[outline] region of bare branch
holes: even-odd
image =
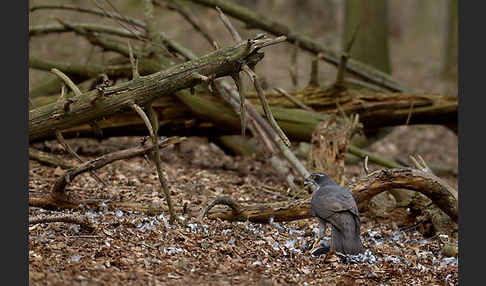
[[[405,125],[409,125],[409,124],[413,110],[414,102],[413,100],[410,105],[409,114],[408,112],[407,118],[405,124]]]
[[[238,73],[232,76],[232,77],[237,87],[240,97],[240,110],[241,128],[242,136],[245,136],[247,124],[246,114],[245,95],[245,89],[243,81],[241,75]]]
[[[348,152],[354,155],[364,159],[368,158],[369,161],[382,166],[389,168],[400,168],[404,167],[404,166],[394,161],[394,160],[381,157],[375,154],[361,149],[352,144],[348,144]]]
[[[233,25],[232,25],[230,21],[222,11],[219,7],[216,6],[215,8],[218,12],[218,14],[223,23],[230,33],[234,41],[237,43],[242,41],[242,39],[240,35]]]
[[[367,175],[371,172],[369,172],[368,163],[369,156],[367,154],[364,159],[363,168],[365,172],[366,176]]]
[[[152,126],[151,122],[141,107],[136,104],[132,103],[134,104],[131,104],[131,108],[141,117],[147,128],[149,132],[150,136],[150,137],[154,137],[153,127]]]
[[[220,47],[218,43],[211,35],[205,26],[200,22],[197,19],[190,11],[175,1],[165,2],[167,3],[161,3],[158,1],[154,1],[154,4],[165,7],[171,10],[175,10],[177,12],[183,17],[192,25],[194,29],[201,33],[202,36],[212,45],[215,50],[219,49]]]
[[[106,17],[119,20],[124,21],[138,27],[143,27],[144,23],[138,20],[120,16],[116,14],[110,13],[101,12],[93,9],[86,8],[82,8],[77,6],[69,5],[37,5],[33,6],[29,9],[29,12],[33,12],[39,10],[68,10],[85,13],[91,14],[99,16]]]
[[[250,118],[253,118],[261,127],[272,141],[279,149],[282,154],[288,161],[292,166],[298,174],[300,174],[303,178],[307,178],[309,175],[309,173],[299,160],[285,144],[280,137],[272,127],[266,119],[265,121],[255,108],[250,102],[246,103],[247,108]],[[239,98],[236,94],[232,93],[230,87],[221,80],[221,89],[228,90],[228,94],[238,103]]]
[[[146,107],[150,117],[150,121],[145,113],[139,106],[135,104],[131,104],[131,107],[141,116],[145,123],[150,134],[153,143],[153,147],[157,172],[160,184],[165,195],[169,210],[170,216],[170,220],[169,220],[171,224],[175,222],[181,223],[181,222],[176,215],[170,195],[170,191],[162,169],[159,150],[157,142],[158,142],[156,133],[158,128],[158,121],[150,103]]]
[[[248,66],[244,65],[243,66],[243,71],[245,71],[248,75],[251,80],[252,80],[264,110],[266,116],[269,122],[287,147],[289,147],[291,144],[289,140],[285,134],[276,122],[270,110],[270,108],[264,94],[264,92],[262,88],[259,80],[257,76]]]
[[[128,41],[129,53],[129,57],[132,68],[132,79],[136,79],[140,77],[138,70],[138,59],[135,59],[133,53],[132,47],[130,43],[130,41]]]
[[[55,68],[54,68],[50,70],[52,72],[62,79],[66,84],[68,86],[69,86],[76,96],[80,96],[82,93],[80,90],[69,77],[59,70]]]
[[[56,137],[59,142],[69,154],[75,158],[78,162],[83,163],[84,163],[83,159],[75,152],[65,140],[62,134],[58,129],[55,133],[56,135]],[[90,171],[91,175],[101,184],[105,187],[108,185],[102,180],[102,179],[98,177],[94,171]]]

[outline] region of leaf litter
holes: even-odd
[[[39,224],[29,228],[29,277],[32,285],[80,284],[170,285],[300,285],[458,285],[458,258],[444,256],[441,251],[443,244],[452,240],[445,236],[426,238],[415,228],[398,228],[390,222],[401,218],[381,219],[362,214],[361,235],[366,252],[351,257],[338,254],[314,256],[310,253],[319,226],[314,219],[286,222],[271,222],[262,224],[203,219],[203,224],[194,222],[194,217],[179,212],[186,225],[169,225],[167,212],[154,216],[134,211],[111,209],[106,206],[94,209],[86,207],[75,210],[65,210],[61,213],[88,216],[96,226],[96,231],[89,233],[75,225],[61,223]],[[192,206],[201,206],[209,199],[222,195],[229,195],[241,203],[274,202],[277,198],[259,190],[267,186],[280,192],[279,200],[290,199],[292,195],[267,163],[246,158],[230,157],[214,147],[195,148],[187,147],[182,153],[176,146],[165,150],[162,155],[174,203],[182,207],[184,202]],[[109,181],[109,186],[102,191],[88,174],[81,175],[70,184],[68,190],[75,197],[112,201],[157,202],[165,206],[165,198],[159,197],[156,170],[141,157],[116,162],[97,171],[98,175]],[[57,170],[30,161],[29,191],[47,193]],[[57,212],[30,207],[29,216],[47,216]],[[202,164],[207,157],[214,161],[219,157],[221,164]],[[137,143],[138,138],[126,139],[119,141],[127,145]],[[352,177],[361,171],[351,166],[349,172]],[[81,143],[89,139],[73,139],[71,144]],[[198,138],[192,146],[202,146]],[[88,158],[95,158],[96,154],[83,155]],[[406,226],[404,220],[395,222]],[[325,237],[331,236],[328,229]]]

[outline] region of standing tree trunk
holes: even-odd
[[[358,30],[353,45],[350,51],[351,57],[374,67],[386,73],[391,73],[389,54],[388,37],[387,0],[375,0],[371,1],[353,0],[347,0],[345,7],[345,25],[343,41],[343,47],[346,47],[351,40],[357,28]],[[409,191],[390,190],[397,204],[402,205],[409,203],[413,193]],[[366,133],[367,140],[365,142],[369,143],[380,139],[391,132],[391,128],[379,128],[376,132],[370,133]]]
[[[345,3],[343,41],[342,46],[344,51],[352,39],[355,32],[357,32],[350,53],[351,58],[367,64],[384,72],[390,74],[391,70],[388,40],[388,10],[387,0],[362,1],[360,0],[347,0]],[[381,128],[373,132],[365,132],[367,140],[363,140],[359,147],[364,147],[386,136],[391,132],[391,128]]]
[[[457,79],[458,57],[458,0],[449,0],[448,14],[447,19],[447,29],[445,38],[444,57],[444,64],[442,72],[444,78]]]
[[[350,53],[352,58],[356,59],[377,68],[386,73],[391,73],[391,69],[389,56],[388,39],[387,0],[364,1],[360,0],[347,0],[345,8],[345,23],[343,48],[349,43],[358,25],[359,25],[357,36]]]

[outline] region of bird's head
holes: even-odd
[[[329,183],[335,182],[330,178],[330,177],[325,174],[321,173],[312,173],[311,175],[304,180],[304,186],[306,187],[310,185],[313,185],[317,187],[326,185]]]

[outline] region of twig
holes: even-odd
[[[282,194],[278,192],[277,191],[276,189],[269,186],[263,185],[264,186],[260,189],[263,191],[278,197],[285,198],[287,197]]]
[[[126,30],[131,33],[135,36],[138,37],[133,30],[137,30],[137,26],[132,23],[132,21],[131,21],[117,11],[115,6],[111,4],[111,2],[107,0],[106,1],[112,8],[115,12],[113,15],[115,15],[118,17],[111,17],[116,20],[118,24]],[[92,0],[97,7],[103,12],[104,16],[109,17],[110,13],[107,12],[96,0]],[[131,24],[131,28],[126,26],[125,26],[123,22],[125,22]],[[137,38],[141,40],[143,39],[139,38]]]
[[[62,82],[61,87],[61,93],[59,97],[56,102],[60,104],[66,100],[65,98],[66,94],[65,96],[66,91],[65,93],[66,86],[64,82]],[[64,107],[64,110],[66,110],[66,107]]]
[[[129,49],[129,57],[132,68],[132,79],[134,80],[140,77],[138,70],[138,59],[135,59],[133,53],[132,47],[130,43],[130,41],[127,41]]]
[[[123,150],[110,153],[97,158],[86,162],[74,168],[67,170],[63,175],[58,178],[51,189],[51,193],[56,197],[62,196],[65,192],[65,189],[68,183],[74,179],[77,176],[87,171],[95,170],[103,167],[106,165],[119,160],[127,159],[142,155],[154,149],[152,144],[147,144],[143,146],[139,146]],[[172,137],[161,140],[157,143],[162,147],[166,147],[172,144],[178,143],[185,139],[183,136],[182,138],[176,137]]]
[[[147,50],[150,52],[154,51],[156,56],[159,60],[159,61],[165,65],[168,65],[169,60],[169,56],[174,57],[167,48],[163,45],[159,44],[160,40],[160,35],[158,31],[154,15],[154,9],[152,0],[144,0],[143,5],[144,3],[144,10],[146,26],[146,34],[149,40],[150,41],[145,42],[148,44]],[[156,46],[160,49],[155,49]]]
[[[29,225],[32,225],[42,223],[49,223],[60,222],[77,224],[89,231],[94,231],[97,227],[91,222],[89,218],[85,216],[73,215],[56,215],[58,216],[37,217],[33,218],[29,218]]]
[[[297,189],[293,181],[293,175],[291,180],[290,178],[288,168],[282,168],[283,164],[280,158],[278,157],[274,147],[278,142],[283,145],[280,138],[268,123],[256,111],[252,105],[248,101],[248,116],[250,124],[249,126],[253,136],[256,136],[259,141],[263,146],[263,150],[268,152],[271,155],[270,162],[272,166],[294,191]],[[239,97],[237,92],[230,88],[228,84],[223,81],[215,81],[212,83],[215,91],[219,91],[216,94],[220,95],[222,99],[229,103],[235,112],[237,112],[239,107],[238,100],[242,99]],[[295,158],[291,152],[286,155]],[[300,167],[305,170],[304,166],[298,165],[296,168]],[[299,160],[293,160],[293,162],[299,164]],[[230,97],[223,96],[223,94],[228,94]],[[292,162],[292,159],[288,160]]]
[[[211,82],[212,88],[215,94],[219,96],[222,100],[228,103],[233,109],[236,113],[240,110],[241,103],[237,103],[242,99],[238,92],[231,89],[227,83],[221,80],[215,80]],[[246,109],[245,110],[248,114],[249,127],[252,133],[259,141],[263,146],[263,150],[271,154],[275,153],[274,147],[270,139],[260,124],[259,119],[253,116],[253,113]],[[248,107],[249,102],[245,102],[245,106],[248,108],[253,108],[252,106]],[[225,96],[226,93],[229,96]]]
[[[238,32],[231,23],[227,16],[224,14],[220,8],[216,6],[215,8],[218,12],[218,14],[223,23],[230,33],[234,41],[237,43],[242,41],[242,39],[239,33]]]
[[[47,25],[29,26],[29,37],[42,35],[46,35],[52,33],[59,33],[70,32],[74,28],[91,32],[105,33],[117,36],[130,38],[137,39],[146,37],[143,33],[136,31],[129,32],[123,29],[118,28],[105,25],[96,24],[88,23],[73,23],[67,22],[63,20],[64,25],[52,24]]]
[[[260,114],[256,110],[254,106],[249,102],[247,102],[247,110],[250,117],[255,119],[265,132],[268,136],[281,152],[284,157],[288,160],[298,174],[300,174],[303,178],[307,178],[310,174],[309,173],[299,160],[285,144],[280,137],[272,127],[268,121],[264,120]],[[238,103],[239,98],[236,94],[232,93],[230,87],[221,80],[221,88],[228,91],[228,94]]]
[[[150,134],[153,143],[153,147],[157,172],[160,184],[165,195],[169,210],[170,217],[169,221],[171,224],[175,222],[181,223],[177,216],[176,216],[175,212],[170,195],[170,193],[167,182],[163,173],[161,163],[159,150],[157,142],[158,141],[156,133],[158,128],[158,124],[156,116],[151,104],[149,103],[146,108],[148,113],[151,118],[149,119],[145,113],[138,105],[133,103],[131,106],[139,115],[143,120]]]
[[[418,160],[412,155],[409,156],[412,161],[417,169],[422,170],[420,171],[428,172],[433,174],[432,170],[429,167],[426,163],[422,156],[421,155],[417,155]],[[420,162],[418,161],[419,159],[420,161]]]
[[[306,105],[299,100],[295,97],[291,95],[287,92],[281,88],[274,88],[274,90],[284,96],[297,106],[303,109],[311,111],[315,111],[312,108]]]
[[[78,87],[74,83],[70,78],[61,71],[55,68],[54,68],[50,70],[65,82],[65,84],[70,87],[70,89],[74,92],[75,96],[80,96],[82,93]]]
[[[154,5],[155,4],[159,6],[163,6],[171,10],[175,10],[177,12],[189,22],[193,27],[195,29],[202,34],[202,35],[216,50],[220,48],[218,43],[211,35],[205,26],[197,20],[195,16],[181,5],[178,2],[174,1],[167,2],[163,4],[158,1],[154,1]]]
[[[347,44],[345,49],[345,53],[348,54],[349,54],[355,41],[357,37],[357,35],[361,25],[361,23],[358,23],[355,28],[353,32],[353,34],[350,40]]]
[[[369,172],[368,163],[369,156],[367,154],[364,159],[363,168],[365,172],[366,176],[367,175],[371,172]]]
[[[238,73],[232,76],[232,77],[237,87],[239,95],[240,95],[240,112],[241,128],[242,136],[245,136],[247,124],[247,117],[246,113],[247,113],[245,105],[245,89],[243,81],[241,76],[240,73]]]
[[[122,16],[118,14],[109,13],[102,10],[102,12],[92,9],[68,5],[38,5],[30,8],[29,11],[32,12],[39,10],[45,9],[52,10],[69,10],[96,15],[126,22],[134,26],[144,28],[144,23],[136,19],[127,18]]]
[[[410,107],[407,117],[405,124],[405,125],[409,125],[409,124],[412,114],[414,103],[414,101],[412,101],[410,105]]]
[[[57,130],[55,133],[56,137],[59,142],[69,154],[75,158],[78,162],[83,163],[84,163],[83,159],[75,152],[65,140],[63,136],[62,135],[61,131]],[[98,177],[94,171],[90,171],[91,175],[101,184],[104,186],[102,187],[106,187],[107,185],[102,179]]]
[[[348,147],[348,152],[352,154],[361,158],[366,158],[368,157],[370,161],[376,164],[389,168],[403,168],[404,166],[398,163],[391,159],[384,158],[370,152],[365,151],[355,146],[356,145],[349,144]]]
[[[93,45],[101,47],[105,51],[113,51],[127,57],[129,56],[129,51],[122,42],[109,38],[99,35],[96,33],[90,32],[80,27],[70,26],[72,25],[59,18],[55,19],[61,24],[67,28],[75,32],[75,33],[84,37]]]

